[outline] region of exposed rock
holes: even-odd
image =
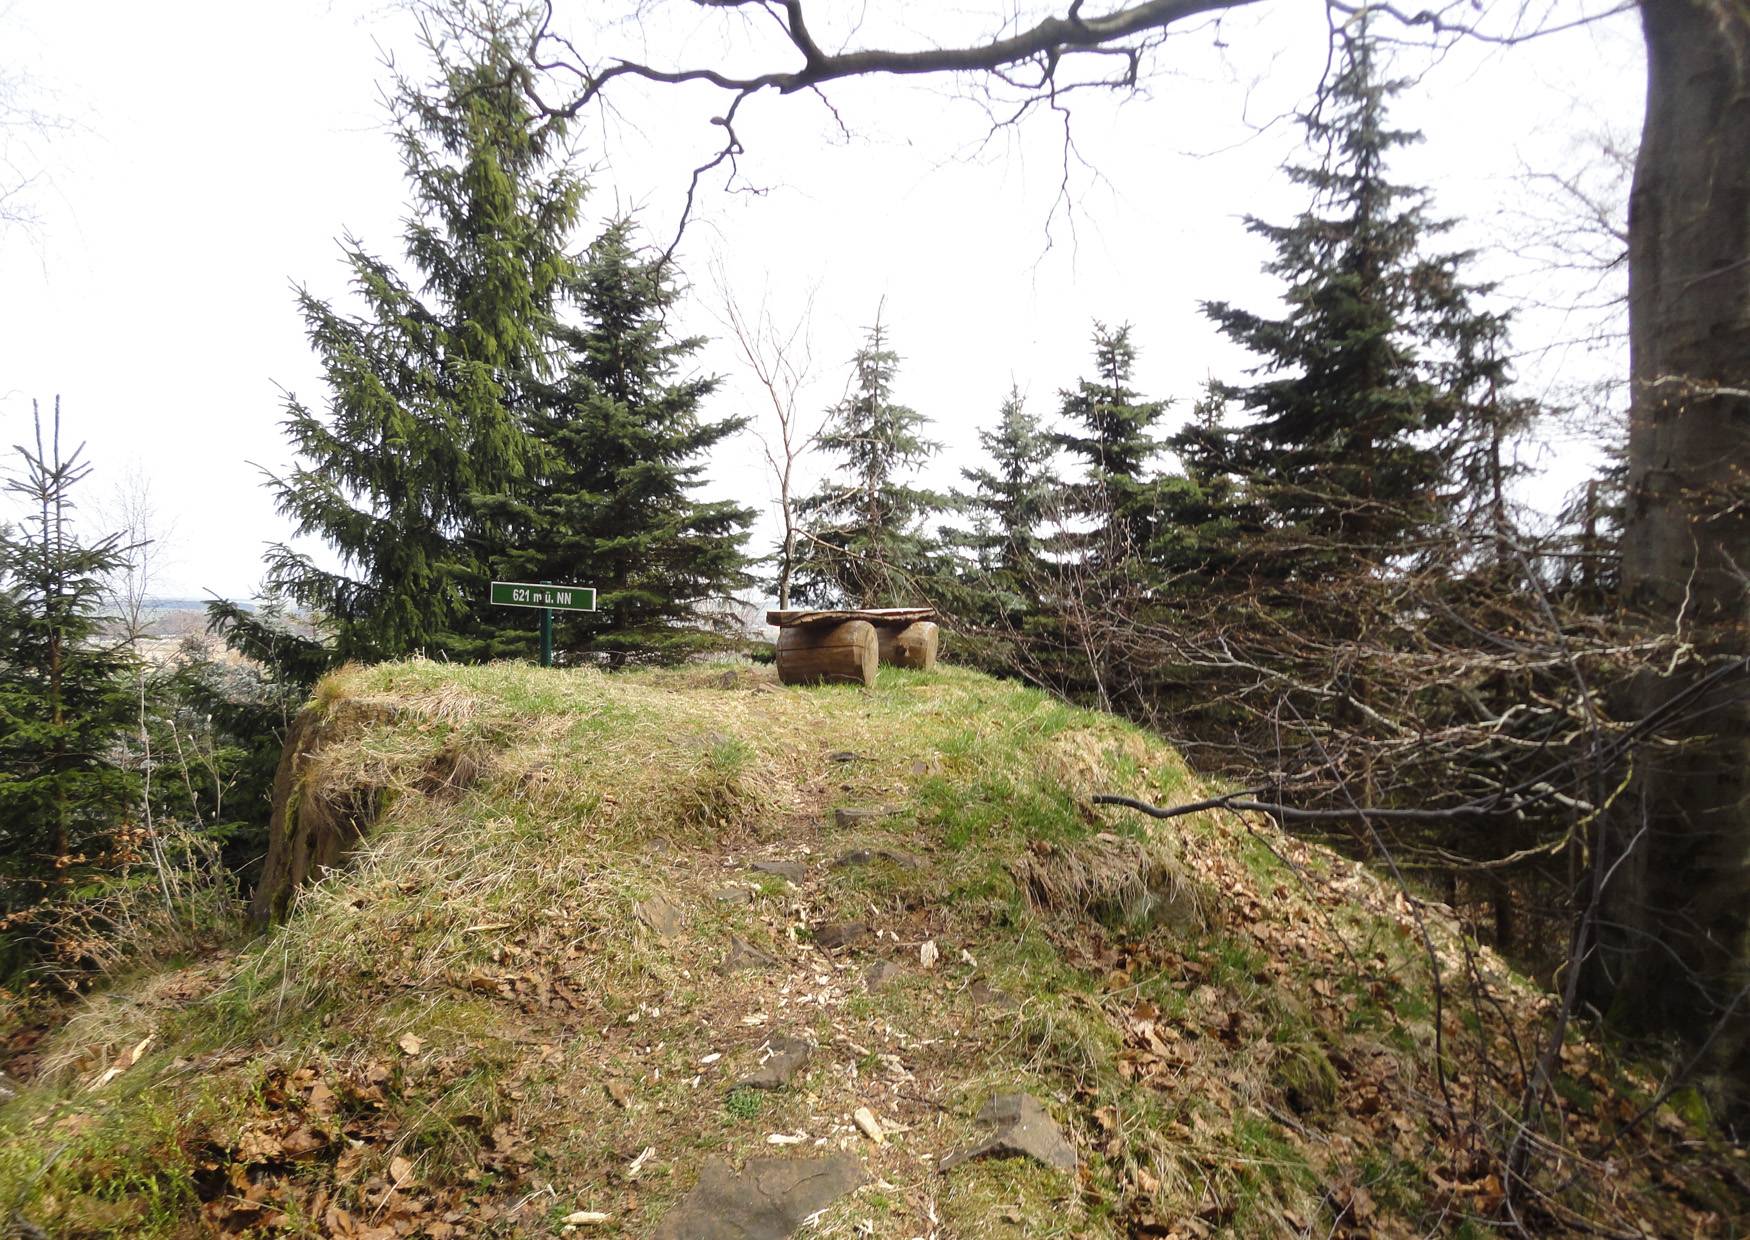
[[[679,935],[685,928],[685,911],[682,907],[663,895],[656,895],[634,906],[635,916],[661,939],[671,939]]]
[[[753,893],[748,887],[739,885],[731,885],[716,890],[712,893],[714,901],[724,904],[745,904],[751,901]]]
[[[1336,1103],[1342,1089],[1342,1079],[1326,1051],[1309,1038],[1279,1045],[1271,1067],[1271,1080],[1282,1092],[1291,1109],[1299,1115],[1314,1115],[1329,1111]]]
[[[995,1094],[978,1114],[977,1122],[994,1127],[991,1135],[969,1148],[949,1154],[940,1161],[939,1170],[944,1173],[961,1163],[975,1158],[1025,1156],[1059,1169],[1073,1170],[1079,1162],[1077,1153],[1040,1101],[1028,1093]]]
[[[758,860],[750,863],[748,868],[754,872],[781,877],[794,884],[801,884],[806,878],[807,868],[804,863],[797,861],[771,860]]]
[[[653,1234],[654,1240],[784,1240],[810,1216],[863,1184],[867,1177],[858,1159],[841,1153],[820,1159],[751,1158],[739,1174],[721,1159],[707,1162],[694,1189],[662,1219]]]
[[[906,971],[894,962],[882,960],[872,965],[865,974],[865,983],[868,991],[875,992],[881,990],[903,977]]]
[[[1160,924],[1181,932],[1206,927],[1211,909],[1200,885],[1190,879],[1175,856],[1159,842],[1127,839],[1108,833],[1101,833],[1070,846],[1040,845],[1011,864],[1010,870],[1030,904],[1038,911],[1097,922],[1109,929],[1131,930]]]
[[[861,941],[870,934],[870,929],[866,924],[858,922],[820,924],[814,928],[814,942],[826,950],[836,950]]]
[[[842,829],[875,823],[894,816],[895,811],[889,808],[861,808],[839,807],[834,809],[834,822],[837,827]]]
[[[903,869],[916,869],[919,864],[917,859],[903,852],[884,848],[871,849],[860,848],[847,851],[835,859],[830,865],[835,869],[869,865],[878,860],[882,860]]]
[[[763,1089],[775,1089],[784,1086],[809,1061],[813,1047],[806,1040],[783,1033],[774,1033],[761,1048],[759,1066],[740,1081],[740,1085]]]
[[[1019,1006],[1015,999],[1005,992],[992,987],[983,978],[977,978],[967,988],[966,993],[975,1005],[980,1007],[994,1006],[1004,1010],[1014,1010]]]
[[[828,755],[828,760],[836,763],[847,764],[861,760],[861,756],[853,751],[843,750],[834,752]]]
[[[853,1122],[862,1133],[877,1145],[885,1145],[887,1140],[885,1131],[879,1119],[871,1109],[865,1106],[857,1108],[853,1114]]]
[[[778,967],[779,961],[774,957],[750,944],[739,936],[732,936],[730,948],[719,971],[725,975],[748,969],[770,969]]]
[[[10,1240],[50,1240],[49,1233],[26,1216],[20,1212],[14,1212],[11,1217],[9,1228],[3,1233]]]
[[[327,708],[306,707],[294,718],[286,736],[274,781],[268,847],[250,909],[251,922],[259,928],[284,918],[296,891],[327,869],[338,867],[359,839],[373,827],[381,805],[383,789],[364,784],[354,787],[332,787],[329,782],[313,784],[303,778],[321,748],[361,725],[393,721],[394,707],[342,699]]]

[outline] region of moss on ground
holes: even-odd
[[[1018,1236],[1406,1234],[1489,1221],[1491,1204],[1436,1102],[1435,1016],[1414,909],[1352,864],[1228,815],[1154,824],[1088,803],[1095,791],[1166,801],[1203,794],[1176,753],[1132,726],[966,670],[882,671],[874,688],[782,689],[765,668],[706,666],[619,674],[412,662],[342,670],[317,688],[323,742],[305,769],[299,796],[375,805],[377,823],[342,867],[297,895],[285,925],[219,959],[118,984],[52,1035],[25,1096],[0,1111],[0,1219],[15,1212],[59,1236],[172,1236],[224,1230],[254,1234],[556,1235],[573,1209],[609,1215],[591,1234],[641,1234],[690,1188],[705,1160],[848,1149],[865,1161],[872,1183],[824,1212],[812,1236]],[[991,1093],[1016,1088],[1041,1098],[1083,1155],[1076,1175],[1006,1157],[936,1171],[938,1157],[979,1137],[973,1117]],[[1537,1019],[1541,997],[1485,954],[1507,1030],[1442,1010],[1447,1072]],[[775,1031],[811,1039],[815,1054],[786,1089],[739,1087]],[[1487,1115],[1513,1101],[1506,1073],[1460,1082]],[[639,904],[659,897],[680,909],[683,926],[667,938],[640,921]],[[776,968],[718,972],[737,940],[771,956]],[[815,945],[823,925],[866,925],[862,941],[829,953]],[[1574,1062],[1562,1088],[1576,1107],[1604,1105]],[[1565,1168],[1567,1200],[1601,1202],[1581,1165]],[[801,864],[801,883],[747,869],[754,859]],[[854,1123],[860,1106],[880,1117],[888,1139],[877,1146]],[[1454,926],[1431,928],[1444,957],[1461,955]],[[834,807],[886,810],[837,827]],[[865,978],[882,961],[898,970],[876,989]],[[1697,1139],[1677,1107],[1667,1122]]]

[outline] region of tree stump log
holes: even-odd
[[[776,663],[780,681],[786,684],[849,683],[873,686],[879,661],[879,644],[875,627],[865,620],[853,620],[834,625],[794,625],[780,629],[776,647]]]
[[[902,628],[883,627],[877,630],[880,663],[921,671],[931,670],[936,661],[939,642],[939,627],[935,622],[925,620],[912,623]]]

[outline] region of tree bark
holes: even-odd
[[[1750,4],[1745,0],[1639,0],[1648,57],[1648,103],[1630,206],[1631,419],[1623,581],[1626,604],[1661,632],[1678,626],[1695,657],[1636,685],[1628,709],[1644,715],[1681,700],[1681,724],[1639,755],[1633,786],[1598,829],[1599,875],[1608,874],[1599,932],[1583,974],[1591,994],[1632,1024],[1706,1040],[1712,1073],[1737,1114],[1750,1121],[1750,808],[1750,699],[1744,675],[1706,679],[1746,651],[1750,530]],[[669,83],[707,83],[734,96],[720,119],[726,145],[693,179],[741,150],[733,125],[739,102],[762,91],[790,94],[856,76],[994,72],[1014,80],[1021,64],[1037,68],[1030,88],[1042,99],[1061,87],[1057,71],[1068,55],[1120,52],[1125,68],[1106,85],[1134,85],[1143,47],[1186,19],[1245,6],[1254,0],[1133,0],[1102,16],[1082,16],[1082,0],[1069,0],[1064,14],[963,47],[826,52],[803,22],[803,0],[785,0],[779,20],[801,64],[747,77],[711,68],[669,69],[618,60],[599,68],[577,62],[569,44],[540,67],[575,74],[581,86],[559,113],[573,115],[622,75]],[[1446,10],[1392,15],[1441,39],[1486,33],[1452,22]],[[718,0],[720,8],[752,0]]]
[[[1720,665],[1746,656],[1750,561],[1750,96],[1750,8],[1740,0],[1640,0],[1649,69],[1647,112],[1630,205],[1630,337],[1633,392],[1623,573],[1626,604],[1655,627],[1678,628],[1697,658],[1668,675],[1647,675],[1634,688],[1634,709],[1644,716]],[[1624,808],[1605,825],[1599,844],[1619,867],[1606,893],[1600,942],[1591,966],[1592,991],[1627,1025],[1711,1041],[1704,1067],[1729,1113],[1750,1117],[1750,863],[1750,691],[1742,674],[1723,679],[1684,711],[1669,746],[1643,749]]]
[[[921,620],[902,627],[884,626],[877,628],[879,663],[924,671],[931,670],[936,663],[939,645],[939,626],[931,620]]]
[[[789,625],[781,628],[776,645],[776,664],[780,681],[788,686],[827,683],[874,684],[878,663],[878,642],[874,626],[864,620],[853,620],[833,625]]]

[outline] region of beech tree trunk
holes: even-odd
[[[1694,689],[1700,679],[1746,657],[1750,623],[1750,231],[1750,6],[1742,0],[1640,0],[1649,68],[1647,112],[1630,204],[1630,319],[1632,402],[1623,586],[1628,607],[1667,632],[1677,627],[1699,657],[1670,676],[1650,675],[1635,687],[1633,707],[1643,715]],[[1709,1048],[1704,1065],[1717,1097],[1740,1119],[1750,1116],[1750,880],[1750,691],[1742,672],[1724,676],[1682,709],[1669,747],[1643,747],[1633,783],[1600,837],[1605,861],[1621,863],[1607,889],[1599,945],[1590,970],[1591,991],[1629,1026],[1682,1035]]]
[[[1626,604],[1662,632],[1678,626],[1695,655],[1668,676],[1650,676],[1635,688],[1633,707],[1645,714],[1672,703],[1681,722],[1639,753],[1633,786],[1598,829],[1605,904],[1584,976],[1591,994],[1625,1020],[1704,1041],[1714,1078],[1741,1118],[1750,1123],[1750,827],[1745,768],[1750,765],[1750,707],[1743,675],[1707,677],[1746,655],[1750,523],[1750,0],[1638,0],[1647,44],[1649,101],[1630,205],[1631,433],[1623,574]],[[1080,15],[1081,0],[1025,29],[1010,29],[967,47],[827,52],[809,35],[797,0],[778,17],[802,65],[739,78],[715,68],[684,73],[619,60],[599,70],[558,57],[583,83],[567,109],[573,114],[619,76],[711,82],[740,101],[764,90],[793,95],[835,81],[871,75],[1000,72],[1041,58],[1055,68],[1065,55],[1121,48],[1201,15],[1244,7],[1253,0],[1132,0],[1099,17]],[[734,127],[726,122],[723,159],[738,149]]]

